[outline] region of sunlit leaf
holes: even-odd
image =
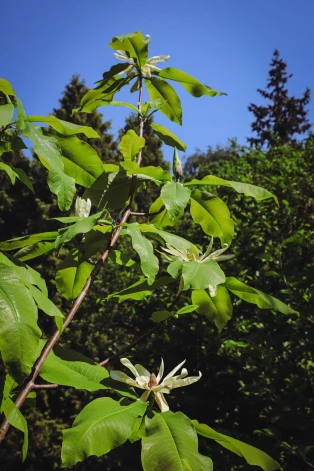
[[[45,241],[53,241],[58,237],[58,232],[43,232],[45,233],[40,233],[22,236],[17,238],[7,240],[7,241],[0,242],[0,250],[8,251],[13,250],[32,245],[38,242]]]
[[[115,36],[109,44],[112,49],[118,51],[125,51],[129,57],[130,57],[140,66],[142,66],[146,63],[148,54],[148,45],[149,41],[143,37],[142,33],[140,31],[131,33],[119,36]]]
[[[172,121],[182,125],[182,112],[180,99],[175,91],[166,81],[159,79],[155,78],[151,78],[150,80],[145,79],[145,83],[151,100],[153,101],[157,99],[160,99],[165,102],[163,106],[159,110],[165,115]]]
[[[69,227],[56,239],[55,244],[55,248],[59,249],[65,244],[73,239],[76,235],[81,234],[88,233],[102,216],[108,212],[105,211],[101,211],[92,215],[87,217],[83,217],[77,222]]]
[[[5,95],[14,96],[15,96],[15,93],[9,81],[5,79],[1,78],[0,79],[0,91],[4,93]]]
[[[47,124],[60,134],[66,136],[70,136],[82,133],[89,138],[98,138],[100,137],[94,129],[89,126],[80,125],[65,121],[58,118],[55,116],[51,115],[49,116],[28,116],[26,121],[33,122],[41,122]]]
[[[122,154],[124,158],[124,160],[128,160],[132,161],[138,154],[145,145],[145,138],[138,136],[135,131],[130,129],[127,132],[122,138],[120,144],[120,151]]]
[[[5,126],[10,123],[14,113],[14,105],[11,103],[6,103],[8,104],[0,105],[0,127]]]
[[[56,275],[56,285],[59,292],[66,300],[74,300],[81,292],[84,287],[86,282],[92,271],[93,265],[88,262],[82,257],[77,249],[72,249],[68,255],[60,265]]]
[[[183,214],[184,210],[190,199],[190,191],[180,183],[171,181],[166,183],[162,188],[160,196],[168,212],[170,220],[178,217]]]
[[[232,316],[233,308],[227,289],[220,285],[217,288],[216,296],[213,297],[209,296],[208,292],[204,290],[192,290],[192,302],[198,305],[196,311],[197,313],[205,316],[211,322],[215,324],[219,331],[223,329],[223,328]]]
[[[48,252],[54,250],[55,246],[54,242],[39,242],[32,245],[29,245],[22,248],[17,252],[15,253],[15,257],[21,261],[26,261],[40,256]]]
[[[155,123],[151,123],[150,125],[154,130],[157,135],[165,144],[178,149],[182,151],[185,151],[187,147],[185,143],[184,143],[173,133],[162,125]]]
[[[156,183],[161,182],[166,182],[172,180],[172,178],[169,172],[163,169],[159,166],[152,166],[140,167],[135,161],[131,162],[132,161],[121,162],[121,167],[126,171],[128,175],[138,175],[138,179],[145,178],[150,179],[155,181]]]
[[[138,254],[140,258],[142,273],[147,277],[147,281],[148,285],[152,285],[159,270],[159,263],[158,259],[154,254],[154,249],[152,244],[146,237],[142,235],[140,230],[135,226],[128,225],[127,230],[127,234],[131,236],[132,241],[132,245],[134,249]]]

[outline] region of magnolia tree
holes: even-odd
[[[190,419],[182,412],[172,412],[164,396],[174,393],[176,388],[188,386],[201,379],[201,373],[190,377],[181,363],[165,376],[163,359],[157,375],[141,365],[133,365],[125,356],[145,335],[115,355],[121,357],[122,371],[106,369],[107,359],[99,364],[77,352],[55,347],[62,339],[104,264],[110,259],[127,270],[130,263],[137,263],[142,273],[138,281],[114,293],[114,287],[107,298],[140,300],[167,286],[168,301],[163,310],[150,313],[153,322],[170,324],[172,318],[196,313],[214,323],[220,331],[232,316],[232,302],[230,294],[264,309],[274,309],[286,314],[297,313],[277,299],[225,274],[219,263],[234,256],[228,252],[234,235],[234,223],[227,206],[221,199],[209,192],[212,186],[223,185],[258,200],[271,199],[276,203],[276,196],[262,188],[209,175],[201,180],[184,181],[179,153],[187,147],[178,137],[161,124],[151,124],[153,130],[164,143],[173,148],[173,175],[160,167],[141,165],[141,154],[144,147],[143,124],[157,111],[181,126],[182,111],[179,97],[170,82],[180,85],[194,97],[224,95],[174,67],[158,68],[156,63],[168,61],[169,56],[148,57],[149,37],[139,32],[113,38],[110,44],[119,63],[114,64],[82,99],[80,107],[73,113],[90,113],[100,106],[120,106],[134,110],[138,114],[139,134],[129,129],[120,141],[121,162],[117,165],[103,163],[92,147],[77,136],[83,134],[89,138],[98,138],[93,128],[73,124],[51,116],[28,116],[9,82],[0,78],[0,153],[26,148],[24,138],[30,139],[38,159],[47,170],[47,182],[51,192],[57,196],[59,209],[67,214],[55,219],[64,226],[53,232],[29,234],[0,243],[1,280],[0,285],[0,352],[6,375],[2,390],[0,441],[4,440],[10,424],[24,433],[22,458],[27,457],[28,427],[22,412],[25,401],[37,394],[40,389],[56,388],[60,385],[90,391],[103,391],[102,396],[86,405],[76,418],[71,428],[64,430],[61,454],[63,467],[72,466],[92,455],[101,456],[128,441],[142,441],[142,466],[145,471],[170,470],[213,470],[212,458],[198,453],[198,435],[212,440],[245,459],[247,463],[267,471],[279,469],[280,465],[263,452],[234,438],[216,432],[199,417]],[[67,254],[58,267],[55,282],[60,295],[72,303],[69,312],[65,314],[49,299],[45,279],[25,262],[53,251]],[[176,234],[177,223],[183,217],[189,217],[200,226],[209,241],[204,249]],[[136,195],[154,186],[160,189],[159,195],[150,207],[137,212],[134,203]],[[17,177],[34,193],[32,183],[23,170],[0,162],[0,169],[8,173],[13,185]],[[41,315],[54,316],[56,327],[54,332],[42,332],[38,325],[38,310]],[[128,86],[135,95],[134,104],[114,100],[115,93]],[[134,261],[116,249],[121,238],[130,243],[134,251]],[[83,195],[73,203],[77,185],[86,189]],[[144,87],[148,93],[148,102],[143,99]],[[128,376],[124,367],[128,368],[133,376]]]

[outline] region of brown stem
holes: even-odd
[[[102,266],[106,261],[111,251],[116,243],[123,228],[122,224],[127,221],[131,213],[130,207],[132,203],[135,191],[137,176],[133,174],[132,178],[129,196],[129,203],[120,222],[120,224],[114,232],[107,248],[103,253],[89,276],[83,289],[78,297],[75,301],[64,322],[63,328],[65,329],[70,323],[86,296],[91,286],[99,273]],[[15,402],[16,407],[21,408],[28,395],[34,388],[36,389],[35,381],[45,360],[50,352],[58,341],[60,334],[59,330],[57,330],[46,344],[42,351],[33,368],[30,378],[25,384]],[[5,418],[2,423],[0,429],[0,442],[4,439],[10,426],[9,421]],[[139,101],[138,108],[141,112],[142,88],[142,82],[141,80],[139,92]],[[143,118],[139,115],[140,138],[143,136]],[[142,155],[141,151],[138,155],[138,164],[140,165],[142,159]]]

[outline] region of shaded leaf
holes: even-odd
[[[16,184],[15,183],[17,177],[23,183],[34,193],[34,189],[32,184],[29,179],[24,170],[20,168],[12,167],[2,162],[0,162],[0,170],[4,170],[6,172],[10,179],[12,184]]]
[[[35,244],[35,243],[43,241],[53,241],[58,237],[58,232],[47,232],[27,235],[1,242],[0,243],[0,250],[9,251]]]
[[[154,281],[153,285],[148,285],[147,279],[142,279],[124,289],[119,292],[114,293],[109,295],[107,299],[118,298],[118,302],[120,303],[126,300],[130,299],[137,300],[141,300],[148,296],[152,294],[154,290],[172,283],[175,281],[171,277],[163,276]]]
[[[130,175],[134,175],[134,174],[138,175],[138,178],[145,178],[153,180],[156,182],[161,182],[168,181],[172,180],[170,173],[159,166],[152,166],[140,167],[135,161],[131,162],[127,161],[121,163],[121,167]]]
[[[142,235],[140,230],[135,226],[128,225],[127,230],[127,234],[131,236],[132,241],[132,245],[134,249],[138,254],[140,258],[141,265],[141,269],[143,273],[147,278],[148,285],[152,285],[159,270],[159,263],[158,259],[154,254],[154,249],[152,244],[147,238]]]
[[[173,313],[166,310],[161,310],[163,311],[156,311],[152,313],[151,320],[156,323],[162,322],[172,316],[173,316]]]
[[[59,292],[65,299],[70,300],[76,299],[84,287],[88,278],[93,270],[93,265],[85,261],[84,257],[79,252],[77,249],[72,249],[68,255],[60,265],[56,275],[56,285]]]
[[[65,121],[58,118],[55,116],[51,115],[49,116],[28,116],[26,121],[33,122],[39,122],[46,123],[56,131],[61,134],[65,136],[70,136],[75,135],[80,133],[84,134],[87,138],[98,138],[100,137],[96,131],[92,127],[88,126],[80,125]]]
[[[86,217],[82,217],[79,221],[72,225],[63,232],[62,235],[57,238],[55,242],[55,248],[59,249],[65,244],[73,239],[76,235],[88,233],[94,226],[97,222],[107,211],[101,211],[91,216]]]
[[[21,261],[26,261],[40,256],[54,249],[56,247],[55,246],[54,242],[40,242],[24,247],[17,252],[15,253],[15,257]]]
[[[131,177],[127,175],[125,171],[118,171],[120,172],[108,173],[105,172],[97,178],[90,188],[86,189],[83,196],[85,199],[89,198],[93,205],[102,210],[105,206],[108,210],[113,209],[120,209],[126,206],[129,197],[131,185]]]
[[[26,458],[28,450],[28,430],[27,423],[25,418],[21,412],[10,398],[7,398],[4,404],[3,409],[5,415],[9,423],[14,427],[19,430],[23,432],[24,436],[23,444],[22,449],[22,460],[23,462]]]
[[[178,137],[169,130],[163,126],[159,124],[155,123],[151,123],[150,125],[154,130],[157,135],[165,144],[178,149],[182,151],[185,151],[187,147],[186,144],[181,141]]]
[[[142,33],[139,31],[137,32],[131,33],[119,36],[115,36],[109,44],[112,49],[118,51],[125,51],[128,57],[132,58],[140,67],[146,63],[148,54],[148,45],[149,41],[143,37]]]

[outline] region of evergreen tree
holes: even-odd
[[[76,124],[90,126],[99,133],[100,138],[94,139],[87,138],[83,135],[80,136],[80,139],[84,140],[94,148],[102,160],[107,163],[116,160],[116,153],[117,143],[113,140],[113,135],[107,132],[111,126],[111,122],[107,121],[103,122],[102,118],[102,114],[97,111],[90,113],[76,113],[72,115],[72,111],[80,106],[81,99],[88,90],[85,85],[84,81],[80,79],[78,75],[73,75],[71,81],[66,87],[61,99],[59,101],[60,105],[59,108],[53,110],[53,114],[60,119],[72,122]]]
[[[301,98],[297,98],[288,95],[287,82],[293,75],[287,73],[287,64],[280,58],[278,50],[274,50],[267,83],[266,90],[257,90],[263,97],[270,102],[267,106],[260,106],[253,104],[249,105],[248,110],[253,113],[255,120],[251,125],[252,129],[258,136],[247,139],[251,146],[263,146],[272,147],[282,145],[296,144],[295,134],[302,134],[308,131],[311,127],[308,118],[308,111],[306,108],[310,100],[310,88],[306,89]]]

